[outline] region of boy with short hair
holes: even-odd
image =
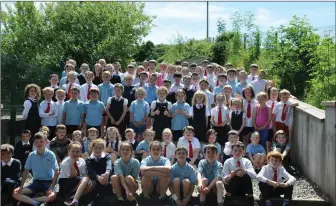
[[[223,93],[224,91],[224,87],[226,84],[227,80],[227,76],[224,74],[222,73],[218,75],[217,80],[218,85],[216,84],[217,85],[214,89],[214,95],[216,95],[220,93]]]
[[[78,88],[74,86],[71,90],[71,99],[70,99],[64,103],[63,114],[63,118],[62,122],[66,125],[67,129],[67,136],[71,138],[73,131],[78,130],[82,124],[82,120],[84,119],[84,103],[78,99],[79,92],[80,92]]]
[[[282,157],[282,163],[283,165],[286,169],[289,168],[289,160],[290,156],[289,153],[291,149],[291,145],[288,141],[287,143],[287,137],[284,131],[282,130],[278,130],[274,135],[275,140],[276,140],[273,144],[272,150],[280,153]]]
[[[57,125],[56,128],[55,133],[56,131],[56,137],[51,140],[50,143],[50,150],[53,151],[56,156],[59,165],[61,163],[63,159],[67,156],[67,148],[71,141],[71,140],[67,138],[66,133],[66,126],[61,124],[59,125]]]
[[[45,202],[53,201],[56,197],[54,190],[55,185],[59,175],[59,168],[55,154],[51,151],[46,148],[46,138],[44,134],[39,132],[34,135],[34,144],[37,150],[30,153],[28,157],[27,161],[25,165],[25,170],[23,173],[20,187],[16,188],[13,193],[13,197],[17,200],[28,204],[36,206],[40,205]],[[27,178],[29,170],[32,170],[33,176],[33,182],[28,186],[23,188]],[[37,194],[35,193],[46,192],[46,196],[31,198],[27,195]]]
[[[214,94],[208,90],[209,82],[206,80],[201,80],[199,84],[200,86],[200,90],[204,92],[206,96],[206,99],[207,105],[206,105],[209,110],[214,106]]]
[[[58,89],[56,92],[56,100],[57,98],[56,106],[57,114],[56,125],[60,124],[64,124],[63,119],[63,115],[64,107],[65,101],[64,103],[66,92],[62,89]]]
[[[62,85],[61,84],[62,90],[63,88],[66,92],[67,96],[67,100],[71,98],[70,97],[71,89],[74,87],[80,88],[80,84],[79,86],[77,78],[77,73],[73,71],[69,71],[71,72],[68,72],[66,77],[67,83],[66,83]]]
[[[150,156],[142,160],[141,163],[140,171],[142,175],[141,185],[143,192],[144,198],[147,202],[150,198],[151,192],[155,189],[159,194],[159,198],[160,202],[163,202],[169,185],[170,179],[169,181],[169,176],[171,169],[170,161],[166,158],[161,156],[162,149],[159,141],[154,141],[149,145],[150,152]]]
[[[139,81],[141,81],[133,86],[136,88],[144,87],[143,88],[147,85],[146,82],[146,81],[148,77],[148,76],[147,72],[142,71],[144,72],[140,72],[139,77]]]
[[[182,147],[178,147],[175,151],[175,156],[177,160],[177,162],[176,163],[172,165],[170,173],[170,186],[171,196],[178,206],[179,205],[187,205],[191,198],[193,193],[196,182],[197,182],[196,173],[192,166],[187,162],[187,155],[188,153],[186,148]],[[181,197],[181,193],[182,191],[182,195]]]
[[[207,75],[206,76],[206,80],[208,81],[209,85],[209,89],[212,93],[213,92],[215,87],[216,87],[217,78],[215,74],[214,73],[214,65],[212,64],[210,64],[206,66],[206,71]]]
[[[154,84],[156,84],[157,76],[157,74],[156,73],[152,73],[150,74],[149,83],[145,86],[144,87],[146,91],[146,94],[145,101],[147,101],[150,106],[151,104],[151,103],[157,99],[157,93],[158,87]]]
[[[65,75],[64,77],[62,73],[62,77],[59,83],[59,86],[62,87],[67,83],[68,75],[67,77],[68,73],[73,72],[74,72],[75,76],[76,76],[75,81],[75,83],[79,85],[79,82],[77,78],[77,73],[75,72],[75,68],[73,64],[69,63],[68,62],[65,66],[65,71],[64,75]]]
[[[170,109],[170,114],[172,118],[171,127],[173,134],[173,140],[176,141],[182,136],[182,131],[185,127],[189,125],[189,121],[187,119],[191,117],[189,114],[190,106],[189,104],[185,102],[185,99],[186,95],[184,90],[178,90],[176,94],[176,96],[177,102],[173,104],[171,111]]]
[[[86,131],[87,129],[92,127],[96,128],[99,132],[99,137],[104,135],[102,134],[101,127],[103,119],[102,113],[103,114],[105,110],[105,108],[104,103],[98,100],[99,96],[99,90],[94,88],[90,89],[90,101],[84,103],[84,113],[86,114],[85,119],[84,128],[85,128],[84,132],[84,136],[86,136]]]
[[[54,89],[54,93],[52,99],[55,103],[57,101],[56,96],[56,92],[60,87],[58,86],[59,80],[59,78],[57,74],[51,74],[49,77],[50,87]]]
[[[140,142],[139,143],[136,148],[135,153],[138,157],[139,160],[145,159],[149,154],[149,146],[154,139],[155,133],[154,131],[150,129],[146,129],[143,134],[143,138],[145,139]]]
[[[80,67],[81,72],[77,77],[78,81],[79,79],[79,84],[82,85],[86,83],[86,80],[85,75],[88,70],[89,72],[89,65],[85,63],[83,63]]]
[[[12,194],[13,191],[20,183],[19,179],[21,171],[21,165],[20,160],[13,158],[14,151],[14,147],[12,145],[8,144],[4,144],[2,145],[1,146],[1,204],[5,206],[5,199],[10,201],[11,202],[13,201]]]
[[[249,84],[245,81],[247,80],[247,75],[246,71],[242,70],[243,71],[240,71],[238,75],[239,75],[239,81],[240,79],[239,83],[237,83],[235,87],[236,89],[235,88],[236,93],[240,95],[242,98],[242,93],[243,89]]]
[[[21,163],[23,165],[22,170],[23,172],[23,168],[30,153],[33,149],[32,148],[33,146],[31,142],[30,143],[31,136],[31,132],[28,130],[26,129],[21,132],[21,139],[15,146],[14,154],[14,158],[18,159]]]
[[[264,70],[260,70],[260,71],[257,78],[253,81],[252,80],[251,84],[253,87],[255,94],[258,94],[259,92],[263,92],[265,91],[265,87],[267,80],[264,79],[264,78],[266,74]]]
[[[250,83],[258,78],[258,65],[256,64],[251,64],[250,67],[250,75],[248,75],[247,82],[248,84],[252,84]]]
[[[50,87],[47,87],[42,90],[45,100],[40,103],[39,111],[39,115],[41,118],[41,125],[43,126],[47,126],[49,129],[49,135],[48,139],[51,140],[55,134],[55,130],[58,113],[58,112],[56,109],[56,105],[54,101],[52,101],[52,97],[54,93],[54,89]]]
[[[95,88],[98,89],[98,86],[92,83],[92,82],[94,78],[94,73],[90,71],[87,71],[85,74],[86,83],[81,86],[80,91],[81,96],[81,101],[85,103],[86,102],[90,100],[90,90],[91,88]]]
[[[192,99],[196,91],[191,88],[191,76],[187,75],[188,76],[183,77],[183,84],[184,86],[183,90],[185,91],[186,95],[186,99],[185,101],[190,105],[192,105]]]
[[[246,193],[248,197],[248,202],[249,206],[254,206],[253,190],[251,178],[256,178],[256,174],[252,165],[251,161],[243,157],[244,151],[244,144],[239,141],[232,145],[232,157],[228,159],[224,162],[223,171],[223,178],[222,178],[226,192],[225,200],[224,201],[224,205],[230,204],[230,197],[233,196],[245,197]]]
[[[189,164],[193,166],[194,166],[195,169],[198,164],[199,159],[198,158],[199,155],[201,150],[201,145],[199,141],[195,136],[194,138],[194,128],[191,126],[185,126],[183,130],[183,136],[179,138],[177,145],[177,147],[183,147],[187,149],[188,153],[188,158],[190,158]]]
[[[275,131],[282,130],[287,134],[289,135],[289,142],[291,142],[291,134],[289,130],[289,128],[293,123],[293,107],[298,106],[298,103],[293,103],[289,101],[290,95],[291,95],[289,91],[285,89],[284,89],[279,92],[279,96],[281,101],[276,104],[273,109],[273,118],[274,118],[273,122],[275,122]]]
[[[232,89],[232,96],[233,98],[235,93],[236,93],[235,89],[236,91],[236,86],[237,82],[236,81],[236,77],[237,73],[235,69],[229,69],[227,72],[227,76],[228,78],[226,84],[230,85]]]
[[[288,206],[292,198],[294,184],[295,184],[296,180],[293,176],[288,173],[285,168],[281,166],[282,156],[279,152],[275,151],[271,151],[267,156],[267,160],[268,164],[263,166],[257,177],[259,181],[259,188],[262,194],[262,195],[266,202],[266,206],[273,206],[269,198],[274,197],[278,197],[284,193],[284,198],[282,206]]]
[[[205,159],[203,159],[199,162],[198,167],[197,177],[198,181],[198,189],[200,193],[200,205],[203,206],[205,205],[205,201],[206,195],[207,194],[213,189],[217,194],[217,204],[218,206],[222,206],[223,204],[223,184],[221,180],[222,179],[221,175],[223,167],[221,163],[217,160],[217,147],[214,145],[210,144],[205,146]]]
[[[129,111],[131,103],[137,98],[135,98],[135,94],[136,88],[131,84],[133,83],[133,79],[131,75],[125,75],[124,78],[124,91],[122,95],[124,98],[128,100],[127,107],[127,111],[125,116],[124,121],[126,128],[129,128],[130,126],[130,111]]]
[[[174,75],[174,82],[171,87],[169,91],[169,93],[173,93],[177,94],[176,93],[179,89],[183,89],[184,85],[181,82],[182,74],[179,72],[175,72]]]
[[[191,79],[192,83],[191,88],[195,91],[199,90],[199,84],[200,78],[198,74],[196,73],[192,73],[191,77],[192,81]]]
[[[137,139],[140,140],[143,133],[146,127],[146,124],[150,110],[149,104],[144,100],[145,96],[146,96],[146,92],[144,88],[141,87],[136,90],[136,93],[137,99],[131,103],[130,110],[130,125],[133,130],[134,130],[138,137]]]

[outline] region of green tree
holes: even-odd
[[[153,42],[149,41],[148,41],[144,43],[143,43],[139,46],[138,51],[134,56],[134,57],[137,62],[141,62],[147,59],[152,59],[154,54],[153,54],[155,46]]]

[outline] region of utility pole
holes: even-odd
[[[207,1],[207,29],[206,36],[208,42],[209,40],[209,1]]]

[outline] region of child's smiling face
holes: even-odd
[[[56,135],[57,139],[63,140],[65,138],[66,134],[66,130],[64,129],[59,129],[56,131]]]
[[[215,134],[211,134],[209,137],[208,142],[212,144],[216,142],[216,135]]]
[[[82,141],[82,135],[80,131],[76,131],[74,132],[73,133],[73,141],[83,142]]]
[[[94,140],[98,138],[98,133],[96,131],[92,130],[88,131],[88,138],[91,138],[89,139]]]
[[[251,135],[251,142],[254,144],[258,144],[260,140],[260,136],[258,135]]]
[[[37,93],[36,88],[30,88],[29,91],[29,97],[34,98],[36,97]]]

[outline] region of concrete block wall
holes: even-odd
[[[336,126],[336,101],[322,102],[322,105],[326,107],[325,111],[299,101],[298,100],[299,106],[295,108],[294,113],[293,135],[292,142],[293,147],[292,154],[293,163],[300,167],[301,171],[321,188],[330,198],[332,202],[332,205],[336,206],[336,134],[335,130]]]

